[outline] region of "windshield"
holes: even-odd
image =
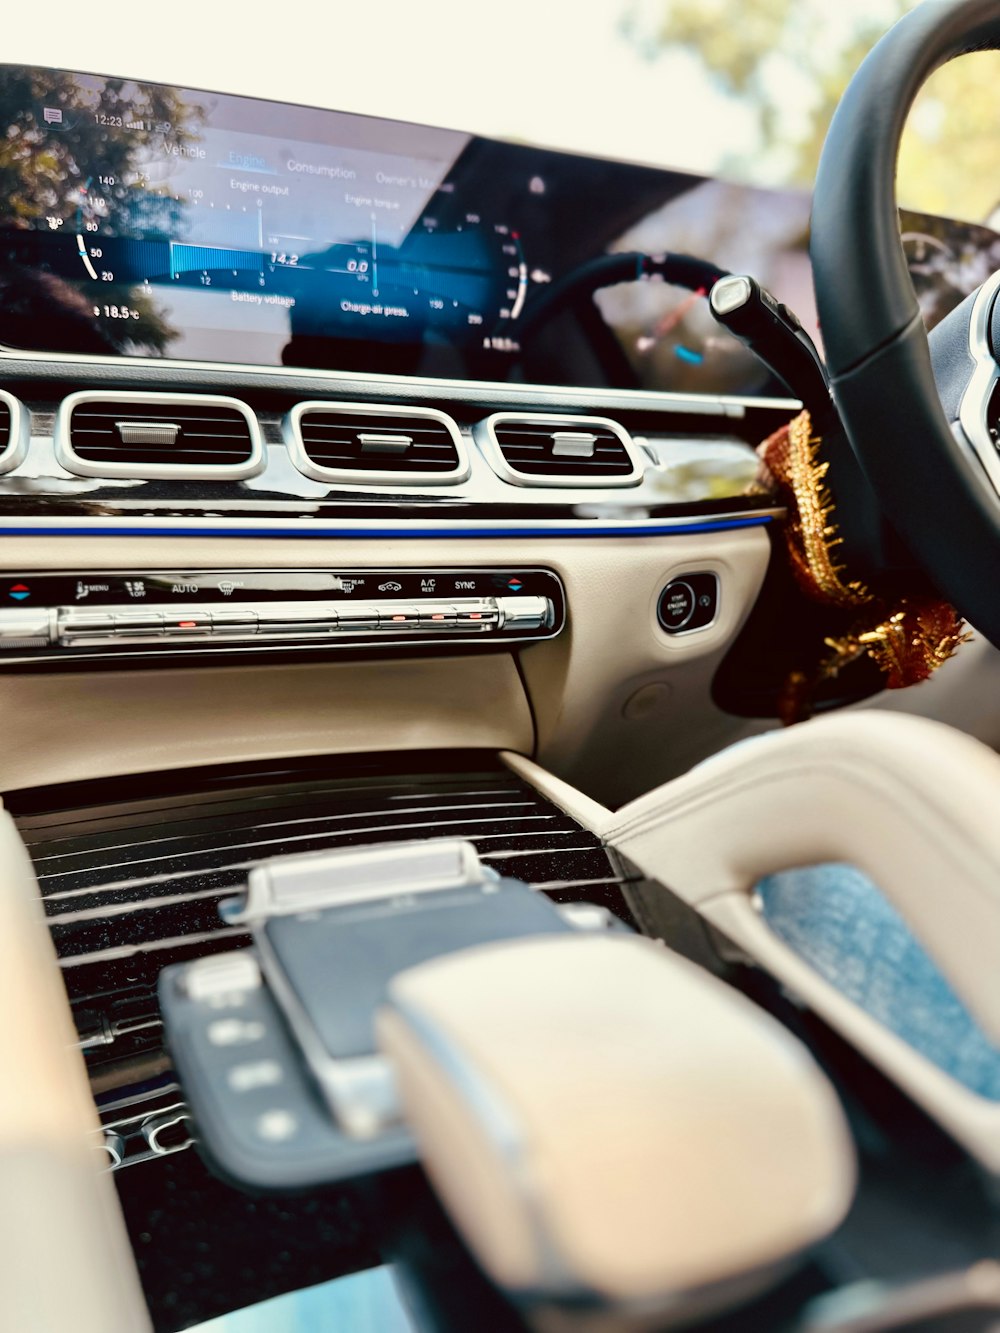
[[[112,3],[82,25],[72,0],[52,0],[45,6],[44,41],[36,10],[14,6],[5,15],[3,60],[131,76],[379,115],[774,186],[810,186],[825,126],[850,73],[881,32],[916,0],[651,0],[589,0],[583,9],[572,0],[508,0],[490,5],[459,0],[384,0],[369,12],[332,7],[323,21],[276,14],[244,35],[233,33],[230,6],[175,0],[168,23],[138,37],[128,8]],[[1000,56],[986,52],[933,76],[913,115],[901,159],[901,203],[917,210],[977,221],[987,221],[997,204],[996,148],[991,142]]]
[[[639,282],[611,261],[673,252],[756,277],[793,308],[818,342],[808,254],[809,192],[826,126],[847,78],[884,27],[914,0],[852,0],[837,6],[801,0],[596,0],[581,24],[563,2],[531,9],[529,0],[461,11],[449,0],[415,8],[389,0],[380,7],[377,42],[361,23],[333,20],[328,41],[307,42],[299,24],[234,49],[223,11],[214,6],[137,47],[124,24],[57,25],[44,41],[46,66],[65,48],[81,75],[49,75],[10,64],[0,96],[0,183],[7,196],[3,343],[13,347],[406,373],[432,377],[767,395],[778,387],[743,347],[717,328],[702,299],[707,283]],[[992,272],[1000,251],[995,151],[988,137],[1000,54],[982,53],[936,74],[912,113],[900,163],[901,230],[917,297],[930,327]],[[175,211],[111,216],[103,183],[137,180]],[[86,343],[40,299],[39,282],[58,285],[59,306],[101,326]],[[40,54],[36,26],[19,11],[5,33],[4,54]],[[568,304],[560,283],[600,256],[614,269]],[[130,116],[158,141],[127,148],[145,158],[111,165],[113,140],[134,130]],[[346,134],[377,172],[325,160]],[[377,183],[379,194],[352,189],[332,203],[333,171]],[[168,111],[135,120],[137,87]],[[258,167],[273,158],[289,178],[268,184]],[[360,57],[331,67],[331,52],[347,47]],[[282,99],[351,113],[294,111]]]

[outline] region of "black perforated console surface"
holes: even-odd
[[[315,760],[150,775],[11,793],[6,797],[33,859],[64,978],[105,1123],[119,1123],[125,1109],[137,1113],[142,1095],[179,1101],[163,1051],[155,993],[157,976],[164,965],[239,946],[249,939],[238,927],[225,927],[218,914],[218,901],[242,887],[252,864],[278,855],[439,836],[470,838],[487,864],[567,901],[596,901],[627,917],[620,891],[622,876],[598,841],[489,755],[470,753]]]
[[[251,864],[282,854],[440,836],[469,838],[487,865],[543,889],[557,900],[596,902],[629,919],[620,888],[626,879],[597,840],[487,753],[470,752],[318,759],[147,775],[8,793],[5,797],[33,860],[107,1138],[117,1143],[128,1169],[115,1172],[156,1327],[174,1330],[216,1313],[375,1262],[376,1253],[351,1191],[329,1191],[303,1198],[258,1200],[238,1193],[210,1177],[194,1152],[180,1150],[191,1138],[184,1100],[164,1048],[154,988],[162,966],[247,943],[248,937],[220,921],[217,903],[244,885]],[[154,1152],[142,1131],[160,1125]]]

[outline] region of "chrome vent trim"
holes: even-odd
[[[87,477],[145,480],[240,480],[254,476],[263,470],[265,460],[262,434],[256,416],[246,403],[231,397],[191,393],[116,392],[95,390],[72,394],[62,402],[56,417],[55,450],[58,463],[70,473]],[[222,453],[225,441],[237,444],[246,457],[213,463],[149,461],[138,455],[120,461],[82,457],[73,443],[73,413],[89,405],[104,405],[112,410],[99,415],[111,422],[111,430],[101,432],[110,443],[106,446],[95,443],[95,447],[119,448],[126,456],[129,450],[177,448],[180,458],[189,439],[193,452],[200,454]],[[246,436],[192,430],[188,438],[184,433],[185,420],[193,427],[198,409],[213,411],[224,408],[238,415],[246,425]],[[144,420],[144,409],[174,409],[173,413],[151,413],[152,420]]]
[[[494,471],[505,481],[516,486],[562,488],[613,488],[637,485],[642,479],[644,468],[641,451],[622,426],[609,418],[590,416],[560,416],[543,413],[493,413],[474,427],[473,436]],[[528,449],[538,453],[538,465],[547,471],[526,470],[523,455]],[[511,433],[522,427],[524,449],[512,444]]]
[[[467,447],[455,421],[443,411],[420,407],[398,407],[316,400],[298,403],[285,418],[284,435],[290,458],[300,472],[316,481],[368,485],[440,486],[461,483],[471,474]],[[330,454],[341,454],[344,463],[324,461],[314,442],[306,439],[309,416],[329,418],[327,422],[314,422],[312,428],[330,431]],[[370,457],[376,466],[359,466],[349,458],[352,452]],[[442,451],[430,466],[420,462],[420,452]],[[337,431],[354,437],[343,441],[337,439]],[[429,434],[437,438],[422,441]],[[449,465],[437,467],[439,460]]]
[[[27,453],[30,435],[30,414],[24,404],[4,390],[0,390],[0,473],[5,473],[13,470],[23,462]]]

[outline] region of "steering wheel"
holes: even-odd
[[[994,437],[1000,424],[1000,330],[1000,272],[952,312],[927,340],[902,247],[895,193],[895,169],[902,129],[914,98],[932,71],[953,57],[975,50],[1000,48],[999,0],[927,0],[888,32],[862,63],[834,115],[821,158],[814,196],[810,247],[818,310],[835,402],[854,450],[889,520],[937,587],[975,627],[1000,648],[1000,457]]]

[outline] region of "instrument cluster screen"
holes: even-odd
[[[764,190],[678,172],[506,143],[455,131],[235,96],[56,70],[0,65],[0,345],[39,352],[147,357],[544,384],[743,394],[785,392],[744,347],[711,321],[704,290],[684,290],[618,263],[613,280],[602,278],[602,263],[668,251],[701,257],[729,270],[750,272],[814,325],[807,245],[809,200],[803,192]],[[933,219],[909,220],[909,255],[918,294],[946,306],[966,294],[948,285],[943,267],[950,246],[970,247]],[[997,235],[973,228],[976,254],[988,255]]]
[[[16,346],[279,364],[321,344],[355,345],[413,347],[429,342],[508,355],[517,347],[512,331],[524,306],[528,276],[519,236],[503,217],[483,215],[452,175],[471,140],[466,134],[247,99],[78,74],[7,66],[0,69],[0,107],[6,122],[6,153],[0,156],[4,340]]]

